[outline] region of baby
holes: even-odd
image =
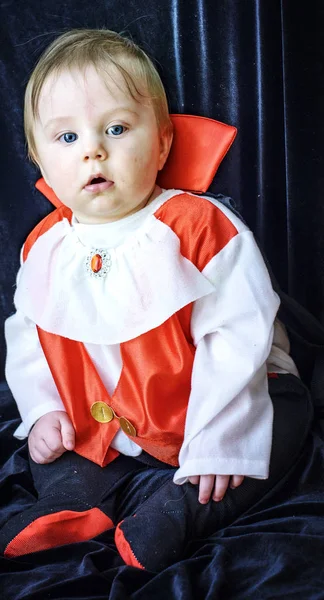
[[[43,54],[29,80],[25,100],[25,128],[30,156],[62,204],[36,227],[24,244],[15,297],[16,313],[6,321],[7,356],[6,376],[23,420],[15,435],[27,438],[38,499],[21,527],[14,521],[6,538],[6,553],[12,556],[62,543],[86,539],[114,526],[117,548],[127,564],[158,571],[182,556],[188,540],[234,520],[266,491],[272,441],[273,409],[268,387],[267,370],[296,374],[283,329],[275,325],[277,344],[273,344],[274,325],[279,303],[257,246],[249,229],[219,201],[174,190],[162,190],[156,183],[158,172],[164,167],[172,142],[172,129],[164,88],[153,64],[141,49],[124,37],[107,30],[74,30],[59,37]],[[53,512],[64,514],[88,487],[87,505],[106,515],[81,538],[77,530],[53,541]],[[26,551],[26,529],[34,536]],[[74,486],[72,472],[84,477]],[[273,478],[280,472],[279,462],[273,465]],[[59,504],[50,505],[48,489]],[[279,375],[272,379],[278,387]]]

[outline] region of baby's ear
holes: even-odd
[[[160,154],[159,167],[159,171],[162,170],[167,159],[169,154],[172,142],[173,136],[173,132],[171,128],[166,127],[160,130]]]

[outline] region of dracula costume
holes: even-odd
[[[89,539],[115,526],[116,546],[125,563],[158,572],[182,557],[189,541],[230,524],[273,489],[291,466],[303,445],[313,415],[308,394],[289,355],[289,342],[284,328],[276,318],[279,302],[251,231],[220,201],[176,190],[165,190],[143,209],[119,221],[102,225],[79,224],[69,209],[62,206],[46,217],[32,232],[24,245],[15,298],[16,313],[6,321],[7,357],[6,376],[23,420],[15,435],[24,439],[37,419],[53,410],[67,410],[76,432],[75,451],[65,453],[53,463],[41,466],[30,461],[37,495],[30,508],[11,519],[0,531],[1,552],[13,557],[67,543]],[[245,481],[235,490],[228,489],[222,501],[199,505],[197,487],[187,482],[191,474],[245,474]]]

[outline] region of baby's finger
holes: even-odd
[[[209,502],[214,487],[215,481],[215,475],[201,475],[200,477],[199,488],[199,494],[198,499],[201,504],[205,504]]]
[[[220,501],[222,500],[227,489],[229,484],[230,476],[224,475],[218,475],[216,476],[215,485],[215,489],[213,495],[213,500],[216,501]]]
[[[37,449],[46,461],[47,462],[52,462],[57,458],[61,456],[65,451],[64,447],[63,446],[61,442],[59,446],[58,444],[55,450],[49,447],[47,437],[46,439],[42,439],[38,441],[37,445]]]
[[[231,478],[230,488],[233,489],[240,486],[242,483],[244,479],[244,476],[234,475]]]
[[[51,459],[51,457],[49,453],[49,449],[47,448],[45,444],[38,443],[37,445],[31,444],[29,446],[29,452],[31,457],[33,461],[39,464],[46,464],[53,461],[55,459]]]
[[[62,454],[65,449],[62,442],[62,438],[60,430],[56,427],[50,427],[46,433],[46,437],[42,438],[39,443],[43,442],[48,449],[50,451],[46,453],[49,455],[56,454]],[[42,447],[39,447],[39,450],[42,451]]]
[[[44,458],[41,452],[39,451],[38,446],[39,438],[35,439],[32,434],[34,433],[32,432],[33,433],[29,435],[28,442],[28,447],[29,453],[33,461],[37,463],[42,464],[44,463]]]
[[[196,485],[199,483],[200,476],[190,476],[188,479],[191,484]]]
[[[65,419],[61,421],[61,430],[62,442],[65,449],[71,451],[74,449],[75,445],[75,431],[70,421],[66,419]]]
[[[44,464],[44,460],[43,456],[39,453],[37,449],[30,447],[29,448],[29,452],[30,456],[34,462],[40,464]]]

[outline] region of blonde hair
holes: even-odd
[[[37,153],[34,132],[34,125],[38,115],[39,97],[45,82],[50,75],[59,75],[63,70],[76,68],[83,71],[87,66],[92,65],[99,71],[108,71],[109,67],[114,66],[122,75],[129,94],[138,101],[142,98],[148,99],[152,104],[155,114],[159,130],[165,130],[171,133],[172,125],[169,114],[166,94],[158,72],[150,59],[144,51],[131,40],[115,32],[109,30],[75,29],[61,35],[44,51],[34,69],[28,82],[25,94],[24,119],[24,124],[29,156],[37,164]]]

